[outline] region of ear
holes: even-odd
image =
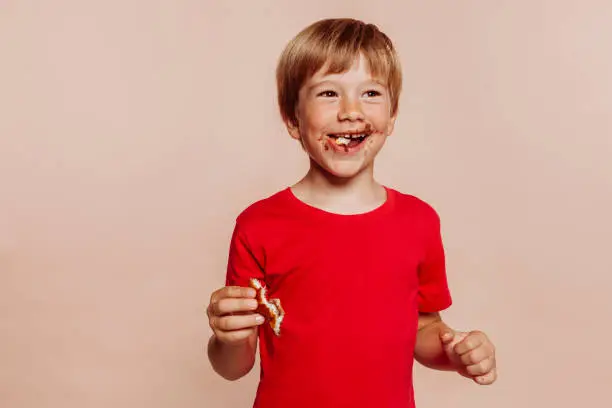
[[[386,136],[390,136],[393,134],[395,123],[397,116],[398,115],[395,115],[391,117],[387,125],[386,130]]]
[[[300,140],[301,139],[298,124],[294,121],[288,118],[285,121],[286,126],[290,136],[296,140]]]

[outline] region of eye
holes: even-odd
[[[317,96],[328,97],[333,97],[337,96],[337,93],[334,91],[330,90],[326,90],[317,94]]]
[[[381,95],[381,92],[380,92],[376,90],[369,90],[367,91],[366,91],[365,95],[369,97],[376,97]]]

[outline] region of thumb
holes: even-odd
[[[451,362],[457,366],[461,366],[461,361],[459,356],[455,351],[455,346],[465,338],[464,333],[455,331],[449,328],[441,332],[441,341],[442,347]]]
[[[440,338],[443,345],[448,345],[452,343],[455,337],[455,332],[450,328],[446,328],[440,331]]]

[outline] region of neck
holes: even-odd
[[[374,178],[372,165],[361,172],[350,178],[343,178],[332,175],[322,169],[315,163],[311,163],[310,169],[302,179],[292,187],[294,194],[303,201],[318,208],[337,213],[356,213],[369,211],[381,205],[386,199],[386,190]]]

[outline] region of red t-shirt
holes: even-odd
[[[414,349],[419,311],[432,312],[443,310],[451,304],[445,269],[445,262],[438,215],[428,204],[417,198],[386,187],[387,201],[377,209],[359,215],[339,215],[315,208],[301,201],[287,188],[250,206],[238,216],[230,247],[226,284],[248,286],[249,277],[257,277],[267,285],[269,298],[279,298],[285,313],[280,336],[276,337],[268,324],[261,325],[259,332],[259,345],[261,365],[260,380],[254,405],[258,408],[414,408],[412,377]]]

